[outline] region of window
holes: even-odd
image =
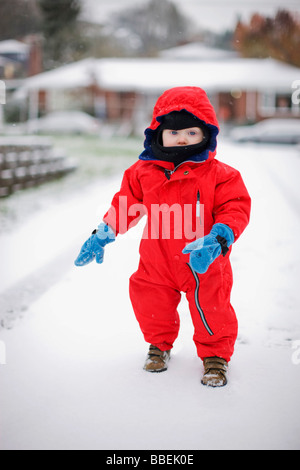
[[[265,92],[260,95],[259,106],[259,111],[262,116],[270,116],[277,115],[281,116],[300,115],[300,105],[292,102],[292,93],[283,93]]]

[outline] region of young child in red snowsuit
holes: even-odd
[[[230,301],[232,285],[232,272],[229,257],[232,245],[239,237],[249,222],[251,200],[239,172],[216,159],[217,136],[219,132],[219,126],[213,107],[202,89],[194,87],[179,87],[166,91],[157,101],[150,127],[145,132],[145,148],[138,161],[125,172],[120,191],[114,196],[111,207],[104,217],[104,221],[83,246],[75,264],[81,267],[96,258],[97,263],[103,263],[103,249],[106,244],[112,242],[119,233],[124,233],[146,215],[147,221],[140,247],[140,262],[138,270],[130,279],[130,295],[134,311],[145,339],[151,345],[144,368],[148,372],[161,372],[167,370],[171,350],[178,335],[180,324],[177,308],[181,298],[181,292],[185,293],[188,301],[195,332],[194,339],[198,355],[204,362],[203,384],[215,387],[225,385],[227,366],[233,354],[238,328],[236,316]]]

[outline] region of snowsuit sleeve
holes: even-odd
[[[120,190],[113,198],[110,208],[103,218],[104,222],[112,228],[116,235],[126,233],[131,228],[136,225],[145,214],[145,209],[143,205],[143,193],[138,178],[138,169],[140,162],[137,162],[125,171]]]
[[[236,241],[242,233],[249,223],[251,207],[251,199],[240,174],[238,171],[226,165],[222,164],[221,170],[219,173],[215,190],[214,209],[213,218],[214,216],[214,223],[222,223],[228,225],[233,230]]]

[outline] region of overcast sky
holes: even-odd
[[[198,26],[216,31],[222,31],[226,29],[231,29],[235,26],[237,18],[240,16],[245,20],[249,19],[252,13],[259,12],[268,15],[272,15],[279,9],[285,8],[300,13],[300,0],[286,0],[282,1],[274,0],[173,0],[180,10],[196,22]],[[82,0],[85,8],[85,16],[90,19],[97,22],[101,22],[108,18],[111,13],[130,7],[143,5],[150,0]]]

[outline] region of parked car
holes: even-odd
[[[60,112],[54,112],[35,120],[31,120],[26,123],[27,130],[32,133],[53,134],[100,134],[100,124],[98,120],[86,113],[78,111],[62,111]]]
[[[250,126],[237,127],[231,131],[230,136],[235,142],[254,142],[263,143],[286,144],[300,144],[300,119],[268,119]]]

